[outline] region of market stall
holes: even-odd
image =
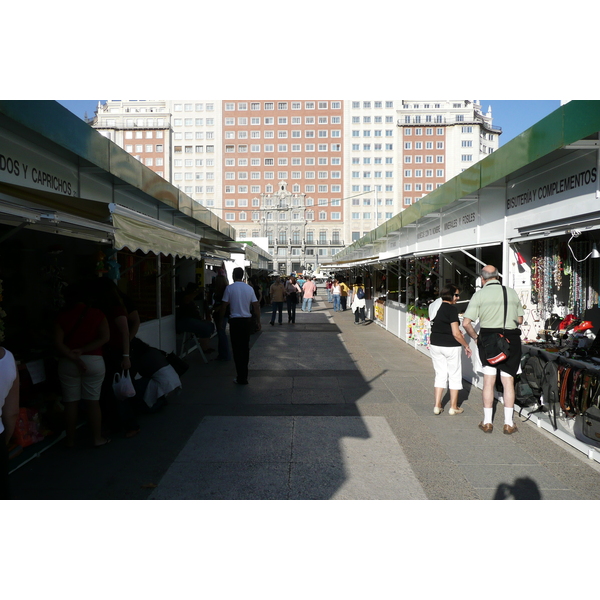
[[[21,377],[20,402],[22,413],[17,432],[21,448],[44,440],[61,430],[60,386],[57,381],[53,331],[55,317],[64,304],[66,286],[95,277],[110,277],[135,302],[142,323],[137,337],[167,352],[175,349],[174,301],[176,274],[183,261],[196,265],[209,255],[228,257],[231,250],[244,251],[235,242],[235,231],[226,223],[193,201],[57,103],[44,101],[0,101],[0,342],[15,355]]]
[[[474,165],[337,255],[336,260],[369,259],[366,247],[381,264],[397,264],[399,299],[398,306],[384,298],[382,325],[418,350],[427,353],[429,328],[426,306],[445,283],[453,283],[461,288],[460,302],[465,308],[477,285],[479,270],[488,263],[499,269],[502,282],[518,291],[526,313],[522,329],[523,353],[540,357],[546,370],[542,393],[532,400],[521,397],[521,410],[540,425],[597,460],[600,435],[600,374],[600,337],[595,341],[600,327],[600,210],[597,205],[600,198],[600,101],[574,101],[565,105],[485,159]],[[476,351],[472,360],[463,359],[463,376],[475,385],[483,385]],[[405,337],[395,330],[395,321],[389,318],[390,311],[399,311],[398,324],[406,317]]]

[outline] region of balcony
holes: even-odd
[[[340,247],[344,247],[344,241],[339,239],[329,240],[314,240],[305,239],[301,240],[288,240],[284,241],[276,240],[269,240],[268,244],[270,248],[287,247],[289,248],[294,247],[322,247],[327,246]]]
[[[100,118],[93,120],[92,126],[97,129],[129,130],[169,130],[171,127],[170,123],[168,119],[164,119],[163,123],[159,125],[155,122],[149,124],[145,124],[127,123],[126,121],[117,119],[114,123],[112,119]]]
[[[464,115],[447,115],[438,117],[434,116],[431,121],[426,121],[420,117],[418,123],[415,119],[415,116],[411,116],[410,122],[406,122],[402,117],[397,120],[397,127],[432,127],[442,125],[478,125],[491,132],[501,134],[502,132],[502,128],[491,124],[476,116]],[[458,119],[459,116],[464,116],[463,120]]]

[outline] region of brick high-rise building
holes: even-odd
[[[276,257],[276,270],[280,264],[304,266],[309,260],[317,264],[319,256],[329,257],[344,246],[343,231],[343,104],[341,100],[308,100],[300,101],[278,100],[225,100],[223,104],[223,218],[234,225],[240,239],[259,235],[268,237],[270,250]],[[290,195],[290,211],[283,210],[279,192]]]
[[[485,115],[477,101],[453,100],[226,100],[110,101],[100,106],[92,125],[197,201],[234,226],[240,239],[268,236],[277,269],[301,263],[318,265],[320,257],[325,260],[499,147],[500,128],[492,125],[491,109]],[[284,209],[282,191],[290,208]]]

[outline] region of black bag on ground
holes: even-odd
[[[155,372],[169,364],[164,354],[161,350],[152,347],[138,338],[134,338],[131,342],[130,347],[132,369],[135,373],[139,373],[143,377],[151,378]]]
[[[526,407],[530,407],[535,405],[539,402],[532,389],[526,380],[520,374],[515,381],[515,401],[519,406]]]
[[[527,382],[537,400],[539,400],[543,393],[544,375],[544,362],[538,355],[525,355],[525,359],[522,364],[522,373],[520,377]]]
[[[173,352],[167,354],[165,352],[165,357],[167,361],[173,368],[180,377],[189,369],[189,364],[182,359]]]

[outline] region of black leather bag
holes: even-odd
[[[507,360],[510,355],[510,343],[504,333],[488,333],[490,334],[480,335],[479,339],[482,346],[484,355],[488,363],[495,366]],[[507,295],[506,288],[502,285],[504,300],[504,331],[506,328],[507,302]]]
[[[483,348],[485,358],[489,364],[494,365],[504,362],[510,355],[510,343],[504,335],[500,333],[494,333],[483,336],[480,335],[481,344]]]

